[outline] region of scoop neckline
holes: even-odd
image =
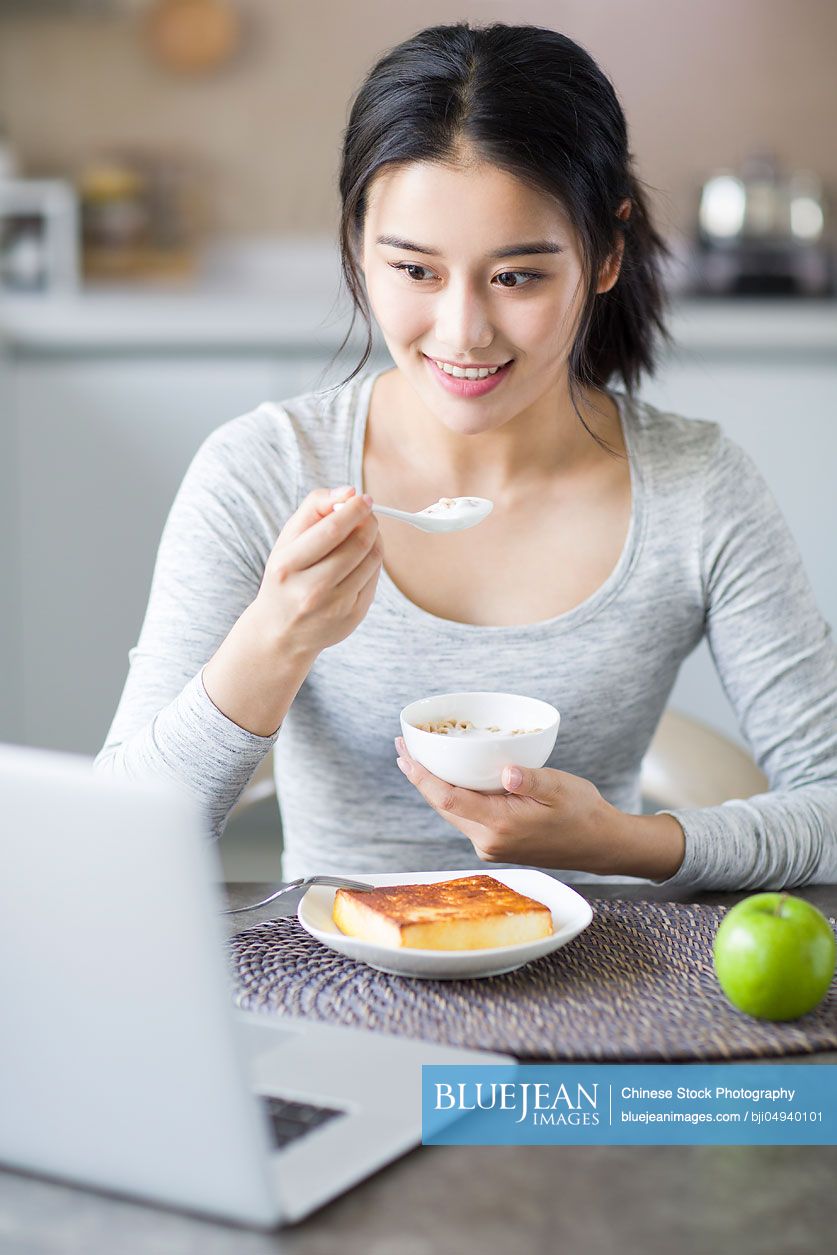
[[[440,617],[420,607],[402,592],[382,566],[379,577],[376,598],[416,625],[455,636],[491,635],[500,640],[530,639],[533,635],[552,634],[574,628],[601,611],[620,591],[634,567],[640,550],[645,520],[645,480],[635,444],[635,431],[630,420],[630,399],[623,392],[607,391],[617,408],[628,461],[631,486],[631,511],[629,525],[619,558],[605,581],[589,596],[576,606],[551,618],[523,624],[503,625],[470,624]],[[365,375],[360,381],[352,411],[352,436],[349,449],[347,482],[357,485],[359,491],[363,491],[363,454],[372,392],[376,378],[393,367],[386,365]]]

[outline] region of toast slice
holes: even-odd
[[[475,875],[429,884],[386,886],[367,891],[339,888],[334,896],[333,921],[344,934],[392,948],[464,950],[512,945],[547,937],[553,933],[551,910],[542,903],[519,893],[489,875]]]

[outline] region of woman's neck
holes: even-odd
[[[396,459],[399,464],[409,466],[420,481],[443,482],[448,496],[475,494],[489,497],[557,478],[587,473],[613,456],[593,439],[580,420],[566,389],[542,398],[540,402],[497,429],[472,435],[453,432],[429,411],[396,367],[376,379],[370,403],[367,448],[374,447],[379,460]],[[586,424],[618,454],[625,452],[618,410],[613,400],[604,391],[587,391],[578,403]]]

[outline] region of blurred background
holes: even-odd
[[[457,20],[527,22],[559,29],[586,47],[612,78],[629,120],[632,150],[673,253],[668,276],[676,345],[642,395],[681,414],[718,420],[756,459],[787,515],[826,619],[837,624],[833,539],[837,532],[837,320],[835,244],[837,189],[837,6],[830,0],[703,0],[700,5],[662,0],[535,0],[403,3],[361,0],[0,0],[0,733],[0,739],[94,755],[106,736],[142,619],[160,530],[183,472],[202,439],[217,425],[269,398],[280,400],[344,376],[357,359],[352,347],[330,364],[349,322],[333,244],[338,218],[337,165],[350,98],[379,54],[426,25]],[[275,876],[281,835],[274,802],[266,802],[233,819],[221,844],[228,874],[245,880]],[[683,667],[671,704],[740,740],[734,718],[703,646]],[[373,365],[388,360],[379,343]]]

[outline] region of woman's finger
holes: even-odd
[[[295,576],[301,587],[310,585],[330,589],[336,592],[344,580],[353,574],[375,548],[379,535],[376,520],[367,516],[343,542],[319,561],[296,572]],[[285,569],[289,571],[293,569],[289,563],[285,563]]]
[[[332,512],[335,503],[349,500],[356,492],[352,486],[346,485],[337,489],[318,488],[310,491],[297,510],[286,523],[280,534],[280,538],[286,541],[293,540]]]
[[[460,820],[481,825],[491,830],[498,818],[496,802],[493,796],[454,786],[438,778],[408,756],[405,750],[400,752],[397,763],[403,773],[417,789],[429,804],[443,818],[457,826],[456,821]]]
[[[382,555],[379,546],[375,543],[362,560],[337,584],[334,591],[336,596],[350,603],[357,599],[372,578],[376,576],[380,568]]]
[[[360,561],[374,542],[374,537],[377,527],[367,534],[366,539],[353,537],[361,525],[370,516],[370,506],[363,497],[354,496],[349,499],[342,510],[336,513],[332,511],[314,523],[289,543],[277,545],[269,561],[286,573],[303,571],[315,566],[332,555],[336,555],[350,537],[355,547],[353,553],[351,546],[342,556],[344,569],[338,570],[335,578],[340,579]],[[355,559],[345,564],[346,557]]]

